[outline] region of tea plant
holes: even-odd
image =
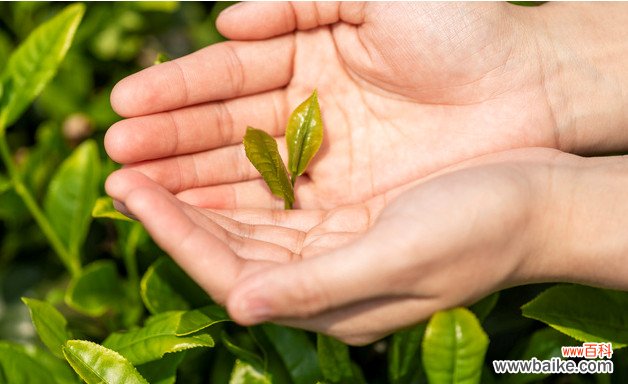
[[[493,294],[468,308],[456,308],[436,313],[430,319],[367,347],[350,347],[331,338],[271,324],[247,328],[238,326],[166,255],[155,246],[139,224],[116,212],[109,197],[101,197],[103,179],[115,166],[102,157],[101,132],[85,130],[80,138],[64,136],[57,121],[78,110],[86,114],[94,125],[105,128],[114,120],[106,99],[111,84],[91,90],[92,79],[113,71],[111,83],[137,68],[127,63],[121,71],[112,70],[133,55],[139,56],[142,20],[163,21],[159,13],[199,14],[196,4],[186,3],[179,8],[175,3],[70,5],[31,31],[30,17],[40,11],[60,8],[57,4],[19,3],[1,6],[0,26],[13,27],[10,35],[0,27],[0,153],[4,166],[0,173],[0,218],[2,239],[0,261],[0,383],[204,383],[426,383],[493,383],[564,382],[565,378],[530,375],[499,376],[492,373],[491,359],[547,359],[560,355],[560,346],[590,341],[613,342],[615,373],[610,376],[571,376],[569,382],[624,383],[628,377],[628,361],[624,347],[628,342],[628,293],[571,285],[521,287]],[[271,192],[284,200],[286,209],[294,205],[294,187],[322,143],[323,129],[316,91],[289,118],[287,130],[288,163],[287,168],[278,152],[276,140],[262,131],[250,128],[243,139],[246,153],[269,186]],[[201,35],[218,13],[214,7],[207,19],[195,19],[191,33],[201,46],[221,39],[212,35]],[[7,301],[11,294],[27,293],[19,304]],[[35,129],[37,112],[48,118]],[[34,275],[23,272],[26,265],[41,271]],[[14,50],[9,35],[23,42]],[[27,331],[35,329],[40,341],[32,340]],[[113,36],[120,41],[113,47],[105,43]],[[105,64],[106,70],[93,77],[97,66]],[[25,310],[32,328],[20,320]],[[25,150],[11,150],[11,146],[29,147]],[[47,257],[50,249],[56,259]]]

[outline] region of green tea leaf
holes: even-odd
[[[66,292],[65,299],[66,304],[72,308],[84,314],[94,317],[102,316],[107,312],[121,307],[125,294],[122,281],[118,274],[115,263],[111,260],[99,260],[90,264],[78,275],[72,278]]]
[[[295,384],[311,384],[322,377],[322,373],[318,365],[318,359],[316,351],[313,344],[308,338],[307,333],[304,331],[272,324],[263,324],[262,328],[282,360],[283,361]]]
[[[193,307],[199,307],[211,304],[211,300],[207,294],[173,261],[167,257],[161,257],[150,266],[141,280],[140,286],[142,299],[146,307],[152,314],[156,314],[168,311],[177,310],[187,310]]]
[[[296,177],[302,175],[305,171],[308,165],[319,149],[323,139],[323,125],[316,90],[314,90],[310,97],[298,106],[292,113],[289,118],[286,131],[286,140],[288,151],[288,169],[291,175],[293,184]]]
[[[176,380],[176,376],[177,368],[184,358],[186,353],[185,351],[182,352],[166,354],[163,358],[140,365],[136,367],[140,374],[151,384],[174,384]]]
[[[210,335],[205,333],[200,333],[184,336],[177,336],[176,332],[179,326],[180,321],[184,313],[183,311],[173,311],[159,314],[147,321],[144,327],[124,332],[120,332],[112,333],[103,343],[104,346],[118,352],[130,361],[131,363],[136,365],[159,359],[167,353],[177,352],[193,348],[204,347],[214,347],[214,340]]]
[[[250,364],[239,360],[236,360],[229,383],[230,384],[271,384],[273,383],[271,379],[268,375],[261,371],[257,368]]]
[[[394,334],[392,338],[388,353],[388,371],[389,379],[392,384],[404,384],[417,381],[415,379],[422,373],[422,366],[416,362],[420,361],[420,349],[425,330],[428,323],[424,322],[405,330],[400,331]]]
[[[554,357],[558,357],[562,358],[561,346],[577,345],[577,342],[572,338],[551,328],[544,328],[533,333],[530,338],[525,340],[523,347],[519,347],[520,353],[512,357],[514,359],[525,360],[529,360],[535,357],[540,360],[548,360]],[[517,384],[521,384],[541,381],[550,374],[533,374],[519,373],[504,376],[508,383]]]
[[[429,383],[462,383],[467,384],[480,383],[484,357],[489,341],[478,320],[472,312],[465,308],[456,308],[435,313],[429,321],[425,331],[422,346],[423,364]]]
[[[354,375],[353,366],[349,353],[349,347],[345,344],[331,337],[321,334],[317,334],[317,350],[319,365],[325,379],[331,383],[360,383]]]
[[[68,340],[63,349],[65,357],[72,367],[81,377],[88,384],[117,384],[121,383],[130,384],[149,384],[132,365],[132,364],[119,354],[102,346],[95,343],[83,340]]]
[[[523,306],[522,311],[524,316],[541,321],[562,332],[578,340],[585,342],[612,342],[614,349],[628,345],[628,292],[623,292],[577,285],[557,285],[548,289]]]
[[[97,145],[93,140],[88,140],[75,149],[73,153],[64,161],[50,182],[44,204],[46,214],[52,226],[68,250],[71,258],[67,262],[75,268],[80,265],[79,254],[80,249],[87,235],[91,221],[91,212],[98,195],[100,176],[100,163]]]
[[[79,383],[78,379],[64,361],[57,358],[41,349],[31,346],[26,346],[5,341],[0,341],[0,383],[15,384],[24,384],[41,383],[60,384]]]
[[[264,131],[250,127],[248,127],[243,141],[246,155],[254,166],[260,173],[274,195],[283,199],[286,203],[291,205],[294,201],[294,194],[293,187],[289,179],[288,173],[279,153],[275,139]]]
[[[13,84],[11,94],[2,112],[6,125],[12,124],[23,112],[27,107],[39,94],[56,73],[72,42],[74,36],[85,10],[85,5],[77,3],[68,6],[60,13],[34,30],[29,36],[12,54],[0,78],[0,82],[5,84],[10,80]]]
[[[216,305],[212,305],[185,312],[182,316],[176,331],[176,336],[186,336],[204,329],[220,322],[230,321],[230,319],[226,312],[222,307]]]
[[[125,221],[132,222],[135,221],[126,216],[121,213],[114,208],[112,198],[104,196],[106,197],[99,197],[96,201],[92,210],[91,214],[93,218],[106,218]]]
[[[28,307],[30,312],[32,321],[39,336],[48,349],[59,358],[63,358],[62,347],[66,341],[70,338],[67,328],[67,322],[63,315],[53,306],[49,303],[34,299],[25,297],[21,299]]]

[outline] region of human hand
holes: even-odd
[[[268,321],[327,333],[353,345],[371,342],[395,330],[423,320],[438,310],[471,303],[493,291],[520,284],[547,281],[568,281],[625,289],[628,285],[623,277],[628,270],[621,256],[628,248],[624,230],[628,223],[628,202],[618,197],[628,184],[626,161],[613,158],[586,159],[552,150],[536,148],[510,151],[470,160],[431,176],[395,197],[395,192],[362,203],[329,210],[281,210],[247,209],[212,211],[184,203],[140,173],[124,169],[112,175],[107,184],[108,193],[125,204],[143,223],[158,244],[219,303],[226,303],[232,318],[245,325]]]
[[[214,45],[188,56],[147,69],[120,82],[111,96],[115,111],[130,118],[114,125],[106,135],[106,149],[113,159],[147,175],[183,200],[199,207],[219,208],[280,207],[281,202],[271,195],[243,153],[241,142],[247,124],[281,137],[288,112],[315,87],[319,90],[326,130],[322,148],[295,189],[300,208],[325,209],[364,202],[398,188],[408,186],[417,179],[442,168],[479,155],[525,146],[558,147],[554,110],[546,97],[543,62],[528,15],[533,11],[502,3],[445,4],[403,3],[296,3],[242,3],[224,12],[217,21],[220,31],[235,41]]]

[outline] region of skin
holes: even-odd
[[[587,159],[559,152],[602,153],[623,149],[626,144],[624,101],[626,72],[621,65],[606,64],[610,56],[626,54],[626,46],[599,45],[588,33],[581,41],[589,55],[580,55],[571,35],[565,35],[549,21],[561,16],[573,22],[598,21],[596,11],[578,6],[563,13],[555,6],[526,9],[507,4],[245,3],[223,12],[216,23],[222,33],[233,40],[145,70],[120,81],[112,93],[112,106],[126,119],[110,128],[104,141],[110,157],[126,166],[109,177],[106,188],[122,210],[139,218],[156,241],[218,302],[225,303],[233,319],[246,325],[268,320],[326,333],[353,344],[363,344],[424,319],[437,310],[470,303],[497,289],[538,281],[570,281],[628,289],[616,271],[627,269],[616,254],[623,250],[620,194],[624,163],[622,158]],[[326,127],[323,147],[295,188],[299,211],[280,211],[282,202],[273,198],[244,154],[240,141],[248,124],[276,135],[281,148],[287,115],[316,86]],[[591,88],[600,102],[591,107],[591,95],[576,87],[597,79]],[[604,269],[590,257],[595,253],[604,255]],[[585,181],[603,184],[607,189],[593,191]],[[617,15],[615,33],[627,33]],[[608,19],[598,17],[604,28],[610,28]]]

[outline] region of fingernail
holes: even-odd
[[[243,300],[240,306],[242,312],[250,322],[255,323],[260,323],[270,319],[272,315],[272,311],[270,306],[266,300],[259,298],[251,298]]]

